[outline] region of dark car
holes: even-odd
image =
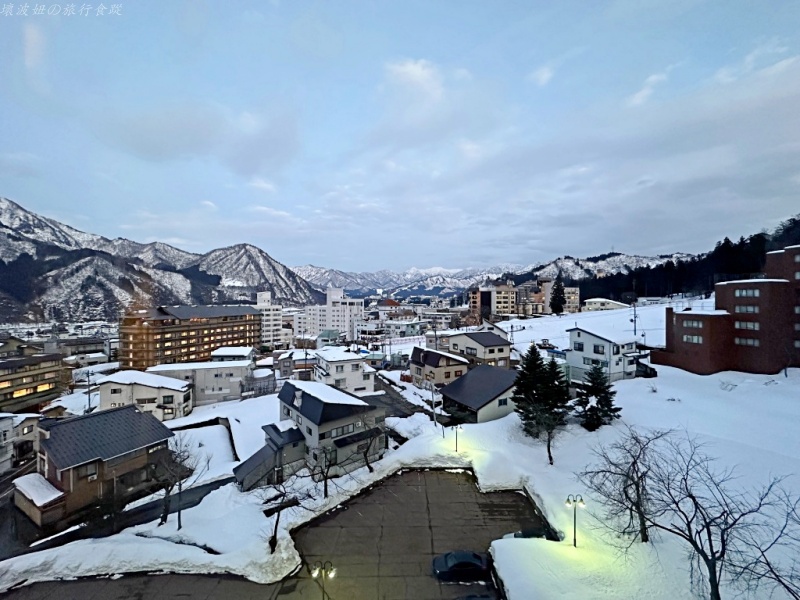
[[[488,555],[484,553],[477,553],[470,551],[456,551],[437,556],[433,560],[433,573],[440,581],[456,582],[491,581],[490,564]]]

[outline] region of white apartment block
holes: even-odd
[[[193,383],[194,405],[201,406],[224,401],[241,399],[244,392],[251,383],[254,370],[254,363],[250,360],[190,362],[156,365],[147,369],[147,373],[151,373]]]
[[[354,340],[357,336],[357,323],[363,320],[364,312],[364,300],[347,298],[344,294],[344,290],[340,288],[327,288],[327,300],[325,305],[306,306],[303,314],[297,314],[294,318],[294,334],[298,336],[305,335],[318,335],[325,330],[335,330],[345,334],[348,340]]]
[[[282,305],[272,304],[272,293],[268,291],[257,293],[256,308],[262,314],[261,323],[261,344],[265,346],[269,346],[275,349],[280,349],[288,347],[291,342],[291,330],[282,328],[283,320],[282,321],[283,310]]]
[[[186,381],[160,375],[133,370],[124,370],[97,380],[100,397],[99,411],[129,405],[137,405],[142,412],[150,412],[161,421],[187,416],[193,409],[192,383]]]
[[[330,346],[314,351],[316,362],[314,369],[314,380],[353,393],[374,393],[374,376],[375,370],[366,363],[360,353],[352,352],[345,348]]]
[[[595,365],[600,365],[605,371],[610,382],[626,379],[634,378],[636,374],[636,341],[632,334],[615,332],[592,332],[578,327],[574,327],[567,330],[570,335],[570,347],[566,353],[570,379],[574,382],[583,382],[588,371]]]

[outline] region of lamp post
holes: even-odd
[[[458,432],[463,430],[462,426],[460,424],[456,426],[454,426],[455,434],[455,450],[457,454],[458,452]]]
[[[316,561],[311,569],[311,575],[313,579],[321,578],[322,594],[323,600],[326,598],[325,585],[325,580],[334,578],[336,574],[336,569],[330,561]]]
[[[577,507],[585,508],[585,503],[581,495],[574,495],[570,494],[567,498],[565,503],[567,507],[573,507],[573,546],[577,547],[576,533],[577,511]]]

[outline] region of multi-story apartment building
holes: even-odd
[[[580,291],[578,287],[564,287],[565,303],[563,312],[568,313],[576,313],[580,311]],[[540,280],[540,284],[542,292],[542,299],[543,309],[545,314],[551,314],[552,312],[550,305],[551,298],[554,281],[550,280]]]
[[[193,383],[194,406],[201,406],[229,400],[241,399],[245,391],[253,385],[254,362],[250,360],[195,362],[166,364],[149,367],[146,372]]]
[[[449,336],[449,352],[466,358],[471,365],[482,364],[507,368],[511,368],[511,343],[501,335],[487,331],[460,333],[456,335]]]
[[[282,310],[282,306],[272,303],[272,294],[268,291],[263,292],[258,292],[255,308],[261,312],[261,345],[269,347],[273,349],[280,349],[290,347],[292,333],[291,329],[283,328]]]
[[[341,347],[330,346],[314,351],[316,362],[314,366],[314,381],[327,384],[349,392],[364,393],[372,393],[374,389],[374,369],[365,363],[361,354],[357,352],[353,352]]]
[[[144,370],[151,366],[168,363],[210,360],[212,351],[223,346],[237,346],[256,347],[260,345],[261,329],[261,312],[252,306],[232,305],[228,306],[165,306],[153,309],[136,310],[128,313],[123,317],[120,327],[120,341],[119,360],[121,368]]]
[[[326,305],[306,306],[303,313],[294,316],[294,335],[317,335],[326,330],[337,330],[346,335],[347,340],[355,340],[357,336],[357,323],[363,320],[364,312],[364,300],[347,298],[341,288],[327,288],[326,293]]]
[[[516,292],[513,282],[510,281],[504,284],[493,284],[483,285],[469,290],[469,301],[470,311],[474,314],[486,319],[490,319],[493,315],[509,315],[517,313]]]
[[[623,334],[613,331],[605,331],[599,330],[595,327],[592,331],[578,327],[567,329],[570,335],[570,347],[566,353],[569,370],[569,379],[573,382],[584,382],[587,373],[595,366],[599,364],[604,370],[610,382],[636,377],[636,340],[632,334]]]
[[[9,412],[37,411],[40,407],[58,396],[62,388],[61,378],[63,373],[62,354],[36,354],[34,355],[0,359],[0,411]]]
[[[160,421],[165,421],[186,416],[193,410],[192,382],[152,373],[126,369],[102,378],[97,381],[100,398],[98,411],[107,410],[130,405],[137,406],[141,411],[153,414]]]
[[[699,374],[709,374],[727,370],[767,374],[776,373],[785,368],[800,366],[800,245],[783,248],[785,249],[767,253],[764,278],[722,282],[715,285],[715,310],[688,310],[676,312],[670,307],[666,309],[666,348],[662,351],[652,351],[651,358],[652,363],[673,366]]]

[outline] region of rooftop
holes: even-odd
[[[125,370],[101,378],[97,380],[96,384],[99,385],[106,383],[116,383],[124,385],[136,384],[154,388],[160,388],[171,389],[177,391],[185,391],[189,389],[190,384],[185,381],[152,373],[144,372],[133,370]]]
[[[328,346],[314,351],[312,351],[316,356],[328,362],[332,362],[362,360],[363,356],[360,352],[352,351],[347,348],[339,346]]]
[[[246,356],[254,352],[254,348],[250,347],[232,347],[224,346],[217,349],[211,352],[211,357],[220,356]]]
[[[235,361],[215,361],[193,362],[185,362],[157,365],[147,368],[147,372],[152,373],[167,372],[183,370],[223,369],[234,367],[247,367],[252,365],[251,360],[237,360]]]
[[[518,371],[504,368],[485,365],[479,365],[468,372],[460,378],[444,387],[440,390],[443,397],[450,399],[475,410],[480,409],[514,386]]]

